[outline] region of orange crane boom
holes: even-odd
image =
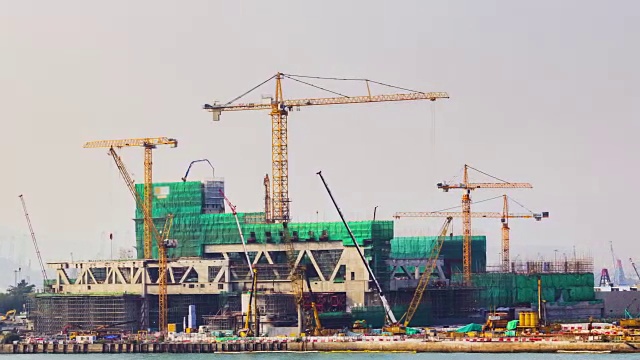
[[[288,191],[288,134],[287,125],[289,112],[294,108],[309,106],[368,103],[417,100],[429,100],[433,101],[437,99],[450,98],[446,92],[415,92],[380,95],[371,95],[369,88],[369,80],[363,80],[367,82],[368,95],[362,96],[349,96],[318,98],[284,99],[281,82],[284,77],[292,79],[296,75],[288,75],[279,72],[260,85],[265,83],[272,79],[276,79],[275,96],[266,103],[218,104],[220,103],[206,104],[202,107],[213,114],[213,121],[219,121],[222,111],[270,110],[272,126],[272,193],[271,197],[272,205],[271,210],[272,220],[278,222],[285,222],[290,220],[290,201]]]
[[[159,145],[169,145],[176,148],[178,143],[176,139],[165,137],[157,137],[155,138],[137,138],[114,140],[103,140],[91,141],[84,144],[83,148],[111,148],[134,147],[142,147],[145,149],[144,156],[144,200],[151,214],[152,212],[152,150]],[[151,247],[152,249],[152,238],[151,234],[152,220],[144,220],[143,227],[144,225],[143,250],[144,258],[148,259],[152,258]]]
[[[508,219],[513,218],[531,218],[540,221],[544,218],[549,218],[549,212],[531,213],[508,213],[508,197],[503,194],[503,212],[470,212],[470,218],[500,218],[502,225],[502,240],[501,263],[501,268],[503,272],[509,272],[510,254],[509,255],[510,244]],[[449,212],[443,211],[441,212],[397,212],[392,216],[397,219],[401,218],[416,217],[447,217],[464,218],[465,214],[462,212]]]
[[[464,164],[463,183],[454,184],[438,183],[437,187],[447,193],[451,189],[458,189],[467,190],[462,194],[463,244],[463,280],[465,285],[471,285],[471,201],[470,192],[475,189],[492,188],[498,188],[502,189],[507,188],[532,188],[532,185],[528,183],[514,183],[503,181],[496,183],[471,183],[468,179],[468,169],[472,167]],[[482,171],[472,168],[477,171],[483,173]]]

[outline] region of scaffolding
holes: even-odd
[[[510,272],[520,274],[548,274],[552,273],[561,274],[571,274],[592,273],[594,270],[593,258],[584,256],[586,257],[568,259],[568,258],[549,260],[544,259],[534,260],[528,260],[512,261],[510,265]],[[502,269],[500,265],[495,265],[491,266],[487,266],[487,272],[502,272]]]
[[[34,328],[37,333],[48,334],[60,333],[68,325],[70,329],[82,329],[87,330],[114,323],[124,322],[134,319],[139,319],[142,299],[138,296],[128,295],[58,295],[38,294],[29,298],[28,305],[29,316],[34,322]],[[128,331],[137,331],[140,323],[130,323],[116,326],[119,330]]]
[[[207,315],[203,316],[203,323],[209,327],[213,331],[235,331],[239,326],[238,320],[241,316],[241,313],[237,312],[233,313],[218,315]]]
[[[257,299],[257,303],[260,314],[265,316],[267,321],[284,321],[297,322],[297,307],[293,294],[279,294],[275,293],[271,294],[267,293],[258,293]]]

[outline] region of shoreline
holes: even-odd
[[[82,344],[8,344],[0,345],[0,354],[30,354],[39,353],[43,354],[60,353],[76,354],[81,353],[235,353],[296,352],[391,352],[414,353],[430,352],[439,353],[622,353],[640,353],[640,343],[618,342],[582,342],[560,341],[510,342],[429,341],[414,340],[394,341],[377,341],[365,342],[359,341],[325,342],[263,341],[239,341],[208,343],[154,343],[138,344],[128,343]]]

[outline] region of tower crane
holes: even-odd
[[[109,150],[109,154],[114,160],[128,188],[135,200],[138,207],[142,209],[143,216],[145,223],[150,223],[150,230],[156,240],[158,251],[159,266],[158,277],[159,320],[158,321],[159,331],[164,334],[167,330],[167,310],[168,306],[167,287],[167,249],[177,247],[177,241],[168,239],[173,221],[173,214],[167,215],[162,234],[159,233],[152,219],[151,209],[147,206],[147,202],[143,201],[135,187],[135,183],[129,174],[122,160],[112,146]]]
[[[37,241],[30,219],[22,193],[19,197],[21,201],[25,216],[29,229],[35,249],[41,270],[44,282],[47,283],[48,279],[45,268],[39,249]]]
[[[503,195],[503,212],[470,212],[470,218],[500,218],[502,225],[502,240],[501,263],[501,268],[503,272],[509,272],[510,254],[509,255],[510,239],[509,235],[510,229],[508,225],[509,218],[531,218],[540,221],[544,218],[549,218],[549,212],[532,213],[509,213],[508,200],[509,199],[507,195]],[[394,218],[425,217],[448,217],[463,218],[465,213],[459,212],[453,212],[439,211],[437,212],[397,212],[394,214]]]
[[[151,215],[152,213],[152,150],[159,145],[169,145],[176,148],[178,143],[176,139],[164,137],[158,137],[156,138],[138,138],[114,140],[105,140],[91,141],[84,144],[83,148],[107,148],[140,147],[144,147],[144,201]],[[151,231],[152,222],[150,217],[148,220],[144,220],[143,254],[145,259],[151,259],[152,255],[151,251],[152,247],[152,240]]]
[[[247,92],[227,103],[221,104],[215,102],[211,104],[206,104],[202,107],[213,114],[213,121],[219,121],[222,111],[269,110],[272,124],[272,210],[273,220],[277,222],[289,222],[290,214],[288,187],[288,134],[287,125],[289,112],[294,108],[298,109],[307,106],[366,103],[417,100],[428,100],[433,101],[437,99],[450,98],[446,92],[418,92],[366,79],[343,79],[285,74],[279,72]],[[347,96],[309,83],[299,79],[306,78],[333,80],[355,80],[365,82],[369,94],[362,96]],[[284,99],[281,81],[285,78],[326,91],[340,96],[336,97],[318,98]],[[275,95],[268,102],[258,103],[246,103],[234,104],[232,103],[275,78]],[[369,86],[370,82],[376,84],[410,92],[381,95],[372,95]]]
[[[462,197],[463,241],[463,281],[466,286],[471,285],[471,199],[470,194],[472,190],[487,188],[497,188],[501,189],[508,188],[532,188],[532,185],[528,183],[517,183],[507,182],[490,175],[465,164],[463,175],[463,182],[456,184],[438,183],[437,187],[447,193],[451,189],[459,189],[464,190]],[[468,168],[489,176],[499,181],[495,183],[470,183],[468,177]]]

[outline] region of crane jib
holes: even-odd
[[[450,98],[446,92],[430,92],[428,93],[416,93],[398,94],[382,95],[342,97],[318,98],[309,98],[285,100],[281,103],[283,107],[289,108],[307,106],[330,105],[349,104],[383,102],[417,100],[432,100]],[[218,105],[205,104],[202,109],[213,111],[231,111],[254,110],[261,110],[272,109],[274,103],[245,103]]]

